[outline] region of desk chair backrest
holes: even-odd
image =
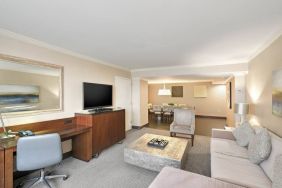
[[[48,134],[35,136],[23,137],[19,138],[17,145],[17,170],[20,171],[24,171],[40,169],[57,164],[62,161],[62,151],[61,142],[59,134],[55,133],[53,134]]]

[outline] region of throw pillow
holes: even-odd
[[[238,145],[244,147],[248,146],[249,143],[252,138],[254,137],[255,133],[254,129],[251,126],[248,122],[244,122],[244,123],[232,131],[233,134],[235,138]]]
[[[271,142],[271,138],[267,130],[267,129],[264,128],[264,129],[254,136],[252,140],[250,141],[248,149],[248,153],[249,159],[252,163],[256,164],[260,164],[263,161],[268,158],[271,152],[272,147]]]
[[[281,188],[282,186],[282,155],[278,155],[275,160],[274,167],[273,176],[274,174],[272,188]]]

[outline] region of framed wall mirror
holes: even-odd
[[[61,66],[51,64],[32,60],[23,58],[0,54],[0,113],[7,115],[22,115],[34,113],[40,113],[54,111],[63,111],[63,67]]]

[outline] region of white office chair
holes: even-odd
[[[69,177],[66,175],[58,175],[46,176],[45,173],[44,168],[50,166],[60,163],[62,159],[62,153],[61,142],[59,134],[56,133],[52,134],[48,134],[35,136],[23,137],[19,138],[17,145],[17,171],[24,171],[35,170],[40,169],[40,177],[35,178],[25,181],[36,181],[29,187],[32,187],[42,182],[46,184],[50,188],[52,188],[47,180],[57,178],[63,178],[64,181]],[[19,185],[23,185],[24,182]]]

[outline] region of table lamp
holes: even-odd
[[[249,104],[247,103],[237,103],[235,104],[234,113],[241,115],[240,116],[240,124],[241,124],[246,120],[246,116],[249,112]]]
[[[0,119],[1,125],[3,129],[3,131],[4,132],[0,133],[0,142],[3,141],[9,140],[10,139],[14,139],[15,137],[15,135],[8,134],[8,132],[5,127],[5,125],[3,119],[2,113],[0,111]]]

